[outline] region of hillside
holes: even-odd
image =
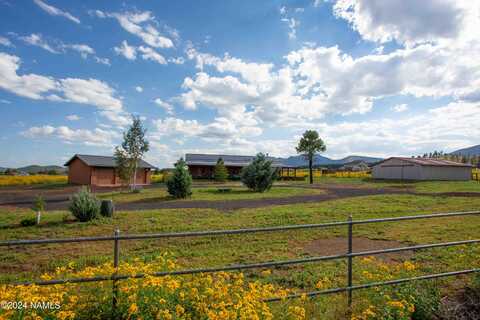
[[[476,145],[474,146],[457,150],[453,152],[451,152],[451,154],[462,155],[466,155],[471,156],[476,155],[480,155],[480,145]]]
[[[42,166],[36,165],[29,165],[31,166],[20,167],[15,170],[29,173],[33,173],[46,172],[54,170],[59,173],[64,173],[66,172],[66,168],[64,167],[53,165]]]
[[[341,159],[337,159],[337,160],[326,157],[317,154],[314,158],[314,166],[342,165],[354,161],[359,160],[363,161],[367,163],[375,163],[384,159],[379,158],[364,156],[358,156],[354,155],[346,157]],[[295,167],[302,166],[307,166],[307,161],[300,155],[296,156],[291,156],[287,158],[279,158],[280,161],[286,165]]]

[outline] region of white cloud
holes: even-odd
[[[74,114],[66,116],[66,119],[72,121],[77,121],[81,119],[78,115]]]
[[[282,18],[281,21],[287,24],[289,29],[288,35],[289,39],[296,39],[296,29],[299,25],[299,21],[294,18]]]
[[[398,112],[403,112],[407,110],[408,110],[408,105],[406,104],[399,104],[392,107],[392,109],[393,111]]]
[[[174,108],[170,103],[164,101],[159,98],[157,98],[154,100],[155,104],[156,104],[165,110],[167,114],[173,114]]]
[[[362,0],[338,0],[334,6],[334,14],[338,17],[345,19],[357,30],[364,39],[384,43],[392,40],[409,45],[427,42],[435,42],[456,39],[463,35],[470,37],[469,31],[478,30],[478,14],[479,4],[468,0],[444,0],[440,1],[426,0],[422,1],[410,0],[394,0],[384,1]],[[473,21],[474,26],[470,25]]]
[[[15,56],[0,52],[0,88],[21,96],[37,100],[45,98],[41,95],[51,90],[55,90],[58,84],[54,78],[32,74],[18,75],[17,71],[20,65],[20,59]]]
[[[28,36],[20,36],[19,39],[31,45],[39,47],[45,50],[55,54],[65,53],[71,50],[79,53],[83,59],[88,59],[89,55],[93,56],[95,62],[107,65],[110,65],[110,62],[108,58],[101,58],[95,55],[95,50],[88,45],[84,44],[65,44],[58,40],[51,41],[51,43],[49,43],[45,40],[41,34],[32,34]]]
[[[43,10],[49,14],[55,16],[62,16],[68,19],[69,20],[74,22],[78,24],[80,23],[80,20],[76,17],[67,12],[50,5],[40,0],[33,0],[35,4],[36,4]]]
[[[19,38],[28,44],[35,46],[37,46],[52,53],[53,53],[57,54],[61,52],[54,48],[44,40],[41,34],[32,34],[29,36],[23,36]]]
[[[165,58],[157,52],[151,48],[149,47],[140,46],[137,50],[143,53],[141,55],[144,60],[150,60],[156,62],[160,64],[167,64],[167,62]]]
[[[202,53],[193,48],[189,48],[187,51],[187,57],[196,61],[196,67],[201,70],[203,70],[205,66],[213,66],[220,72],[231,72],[239,74],[246,80],[250,82],[267,82],[271,80],[271,71],[274,65],[270,63],[261,63],[245,62],[238,58],[232,57],[226,53],[222,59],[207,53]]]
[[[115,96],[115,90],[106,83],[96,79],[80,79],[72,78],[56,79],[49,77],[34,74],[20,75],[17,74],[20,64],[20,59],[16,56],[0,53],[0,88],[21,96],[38,100],[46,99],[54,101],[65,102],[71,102],[96,106],[102,115],[106,117],[117,125],[124,125],[129,122],[128,118],[123,109],[122,101]]]
[[[4,99],[0,99],[0,103],[7,104],[11,104],[11,101]]]
[[[129,123],[129,119],[123,110],[122,102],[114,96],[115,90],[106,83],[96,79],[82,79],[69,78],[60,80],[60,88],[66,100],[72,102],[96,106],[100,109],[100,113],[114,123],[121,126]]]
[[[66,126],[62,126],[56,127],[48,125],[38,127],[32,127],[21,133],[24,137],[36,139],[39,138],[46,138],[50,137],[58,139],[65,143],[74,143],[83,144],[89,146],[104,146],[108,147],[113,146],[113,140],[119,138],[120,134],[114,131],[97,128],[93,130],[81,129],[72,129]]]
[[[165,36],[160,34],[160,33],[155,27],[156,22],[155,18],[150,11],[138,12],[110,13],[106,13],[96,9],[95,14],[100,18],[112,17],[116,19],[124,30],[141,38],[149,46],[157,48],[170,48],[174,46],[172,40]]]
[[[172,57],[168,59],[168,62],[180,65],[183,64],[184,64],[185,60],[183,57],[175,57],[177,58]]]
[[[118,54],[123,56],[129,60],[136,60],[137,56],[137,52],[141,56],[143,60],[150,60],[156,62],[160,64],[167,64],[167,60],[160,54],[150,47],[142,46],[136,47],[128,45],[127,41],[125,39],[119,47],[114,47],[114,51]]]
[[[95,54],[95,50],[89,46],[84,44],[68,44],[66,45],[61,46],[66,49],[70,49],[79,52],[82,58],[86,59],[90,53],[91,55]]]
[[[13,45],[9,39],[5,37],[0,36],[0,45],[6,46],[9,47],[13,46]]]
[[[102,64],[110,66],[111,64],[110,65],[110,60],[107,58],[102,58],[95,56],[94,58],[96,62]]]
[[[123,40],[121,46],[117,47],[114,47],[114,50],[117,54],[122,55],[129,60],[135,60],[136,58],[136,48],[133,46],[129,46],[127,41],[125,40]]]
[[[140,86],[136,86],[135,89],[136,91],[141,93],[142,91],[143,93],[143,88]]]
[[[288,9],[284,6],[283,5],[280,9],[281,22],[286,23],[289,29],[288,35],[289,39],[293,39],[292,40],[296,39],[296,30],[300,24],[299,20],[292,17],[288,14]],[[293,11],[296,13],[301,13],[305,10],[302,8],[295,8]]]
[[[416,115],[403,118],[389,117],[358,122],[344,122],[332,124],[322,123],[311,127],[319,131],[320,136],[326,140],[329,156],[340,157],[358,153],[381,157],[394,156],[406,156],[417,155],[434,150],[452,151],[464,146],[477,144],[476,137],[480,136],[480,129],[476,123],[480,108],[479,104],[467,103],[451,103],[445,106],[438,107]]]

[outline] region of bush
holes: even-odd
[[[215,181],[222,182],[226,181],[228,177],[228,173],[227,169],[224,164],[224,162],[222,158],[218,158],[217,162],[214,169],[214,177]]]
[[[188,170],[188,167],[182,157],[175,165],[175,168],[173,174],[167,181],[167,185],[168,193],[175,198],[186,198],[192,194],[191,190],[192,178]]]
[[[71,212],[79,221],[84,222],[89,221],[95,218],[99,215],[100,211],[100,204],[96,197],[85,187],[82,187],[80,191],[73,196],[69,208]]]
[[[107,217],[113,217],[114,211],[114,205],[112,200],[102,200],[101,202],[100,213],[102,216]]]
[[[256,192],[263,192],[269,190],[272,186],[273,182],[277,179],[277,170],[272,167],[272,162],[268,160],[264,154],[259,153],[249,165],[243,168],[241,175],[241,179],[244,185],[250,189]]]
[[[36,225],[36,218],[34,217],[30,218],[26,218],[21,220],[21,223],[20,221],[21,226],[31,226]]]

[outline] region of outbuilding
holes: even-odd
[[[185,159],[189,169],[189,171],[193,178],[213,178],[215,165],[219,159],[222,159],[230,177],[235,177],[240,175],[242,168],[248,165],[254,158],[254,156],[227,155],[211,154],[186,154]],[[280,171],[284,166],[276,159],[268,156],[267,159],[272,161],[272,167],[277,167]]]
[[[376,164],[372,170],[372,177],[376,179],[409,180],[449,180],[466,181],[471,179],[472,171],[472,165],[439,159],[425,158],[415,158],[391,157]]]
[[[96,186],[105,186],[112,187],[121,185],[121,181],[116,173],[116,161],[114,157],[107,156],[85,155],[75,154],[70,160],[65,163],[65,166],[68,166],[68,183],[73,184]],[[145,161],[140,160],[138,166],[136,180],[137,185],[146,185],[150,184],[151,170],[156,168]]]

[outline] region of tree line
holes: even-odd
[[[422,154],[424,155],[419,155],[415,158],[423,158],[440,159],[452,161],[461,163],[470,164],[477,166],[480,164],[480,155],[455,154],[450,153],[446,153],[442,151],[435,151],[427,153]]]

